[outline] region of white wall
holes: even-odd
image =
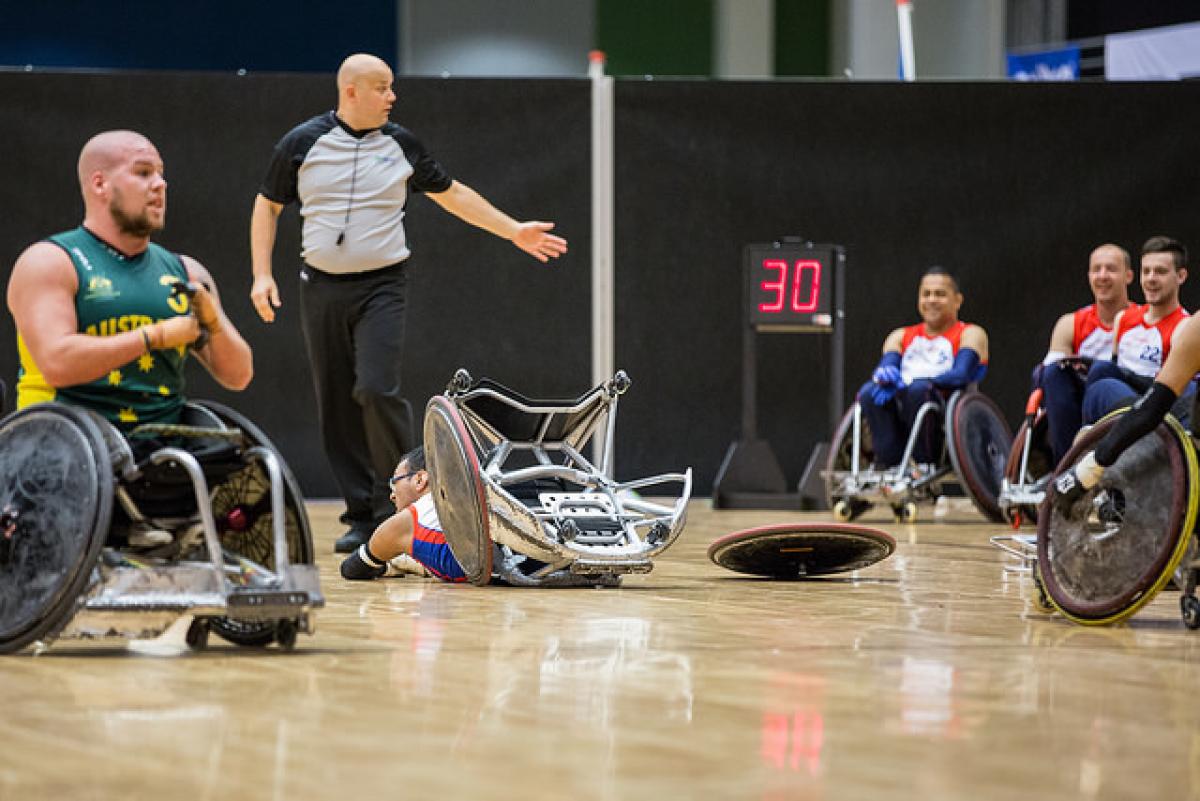
[[[1000,78],[1004,76],[1005,5],[1003,0],[913,0],[913,28],[917,78],[962,78],[967,79]],[[876,80],[897,79],[899,54],[896,4],[891,0],[832,0],[831,73],[839,77],[847,67],[855,79]]]
[[[766,78],[774,75],[774,0],[714,0],[714,73],[717,78]]]
[[[491,76],[583,76],[587,73],[588,53],[594,42],[594,0],[398,0],[400,74],[416,76],[443,75],[482,77]]]

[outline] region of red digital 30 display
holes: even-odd
[[[749,323],[757,328],[796,327],[828,329],[832,327],[832,280],[835,273],[832,250],[802,245],[753,245],[746,248],[745,266]]]

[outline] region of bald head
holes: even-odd
[[[361,53],[352,55],[343,62],[337,74],[339,100],[337,114],[347,125],[356,130],[367,130],[379,128],[386,123],[395,99],[392,71],[384,61],[376,56]]]
[[[97,172],[107,174],[134,157],[141,151],[158,157],[156,148],[146,137],[136,132],[127,130],[112,130],[95,135],[86,143],[81,151],[78,162],[78,175],[81,187],[87,196],[86,187]]]
[[[373,55],[362,53],[358,53],[347,57],[339,68],[337,75],[337,83],[339,92],[363,79],[367,79],[378,76],[386,76],[390,81],[391,71],[387,64],[381,59]]]

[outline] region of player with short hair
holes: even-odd
[[[882,357],[869,382],[860,389],[858,396],[862,411],[870,429],[874,446],[876,467],[885,468],[897,466],[903,455],[909,432],[922,405],[944,393],[978,382],[986,372],[988,360],[988,341],[986,333],[980,326],[960,321],[957,316],[964,300],[957,281],[946,269],[935,266],[924,273],[919,284],[918,307],[923,322],[893,330],[884,341]],[[913,457],[918,463],[933,463],[940,443],[941,429],[940,425],[926,425],[914,448]]]
[[[459,583],[466,581],[466,576],[447,544],[431,494],[423,447],[419,447],[404,455],[389,482],[391,489],[391,500],[397,511],[377,527],[367,542],[346,557],[341,566],[342,577],[352,580],[367,580],[384,576],[391,569],[397,572],[433,576],[448,582]]]
[[[1171,352],[1174,340],[1188,326],[1183,323],[1190,316],[1179,300],[1180,288],[1187,278],[1187,250],[1178,240],[1165,236],[1153,236],[1142,247],[1140,281],[1147,304],[1121,312],[1114,321],[1115,331],[1112,362],[1095,362],[1089,372],[1083,405],[1083,421],[1089,425],[1109,412],[1127,403],[1149,388]]]
[[[1048,351],[1042,363],[1035,371],[1035,388],[1042,388],[1050,445],[1055,465],[1066,454],[1083,422],[1082,406],[1086,382],[1084,366],[1096,361],[1107,361],[1112,358],[1115,320],[1120,313],[1134,306],[1127,293],[1133,278],[1130,255],[1124,248],[1110,243],[1097,246],[1089,255],[1088,280],[1094,303],[1061,316],[1054,326]]]

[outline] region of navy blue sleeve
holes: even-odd
[[[978,374],[980,363],[979,355],[973,348],[965,347],[960,349],[955,358],[951,369],[932,379],[934,386],[946,389],[960,389],[973,381],[981,380]]]
[[[295,127],[278,142],[273,151],[266,175],[259,189],[260,194],[274,202],[286,205],[298,200],[298,171],[309,151],[318,138],[329,131],[336,123],[333,111],[313,118]]]
[[[409,189],[413,191],[439,193],[448,190],[453,180],[440,163],[435,160],[417,138],[407,129],[395,124],[389,124],[384,131],[394,138],[401,148],[414,171],[408,182]]]

